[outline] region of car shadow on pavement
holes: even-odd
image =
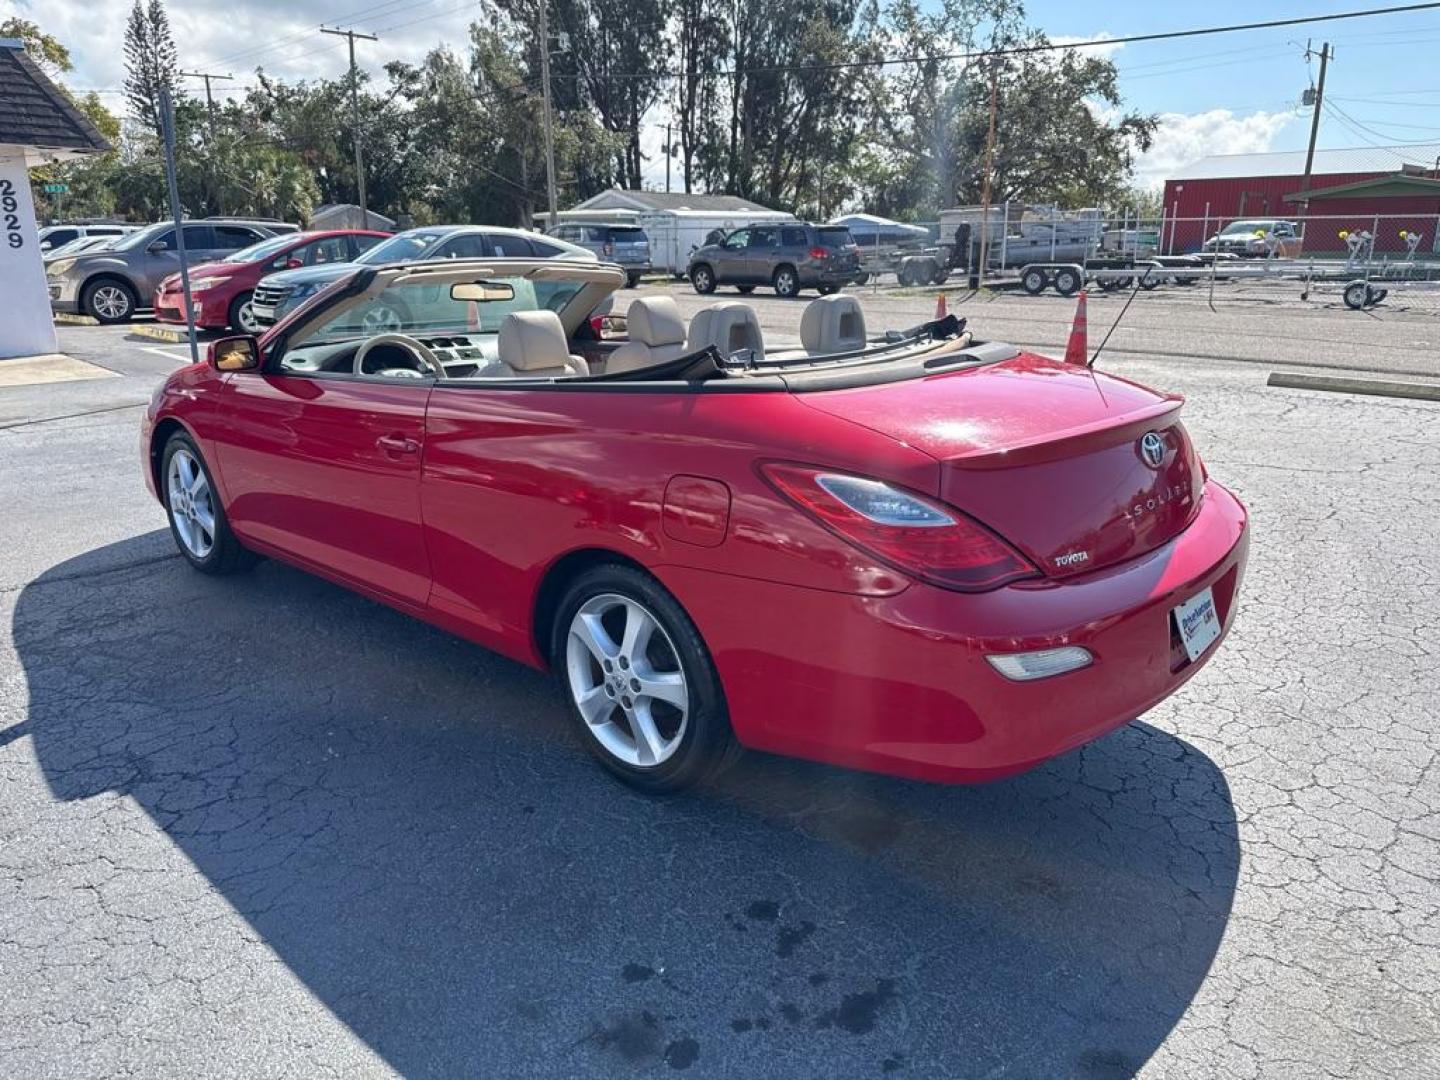
[[[152,533],[62,563],[26,587],[17,602],[13,634],[28,685],[27,733],[53,795],[71,802],[114,791],[133,798],[309,990],[393,1068],[407,1075],[577,1076],[643,1073],[740,1076],[1127,1076],[1136,1072],[1179,1020],[1206,975],[1226,926],[1238,869],[1237,828],[1226,782],[1211,760],[1175,737],[1140,723],[1018,778],[972,789],[923,785],[752,754],[710,789],[653,801],[615,784],[587,757],[549,679],[293,569],[267,562],[241,578],[208,579],[156,554],[169,539]]]

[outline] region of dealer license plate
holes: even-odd
[[[1221,627],[1211,588],[1207,588],[1200,593],[1173,609],[1174,618],[1185,650],[1190,661],[1195,661],[1220,637]]]

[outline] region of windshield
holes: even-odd
[[[246,263],[264,260],[280,253],[297,242],[297,236],[293,234],[286,234],[261,241],[239,250],[226,257],[223,261],[227,263]]]
[[[117,240],[114,246],[115,250],[132,250],[143,247],[174,228],[173,222],[156,222]]]
[[[406,333],[418,336],[445,333],[472,334],[497,333],[505,316],[513,312],[547,309],[560,313],[586,284],[582,281],[532,281],[519,276],[485,279],[492,284],[510,286],[514,293],[512,299],[480,302],[453,299],[451,295],[452,283],[437,284],[419,281],[397,283],[324,322],[306,339],[306,344],[331,343],[384,332]]]
[[[356,259],[357,263],[371,265],[422,260],[440,241],[451,234],[451,230],[437,229],[416,229],[396,235],[377,245]]]

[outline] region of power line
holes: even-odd
[[[788,72],[809,73],[877,68],[906,64],[963,61],[1031,55],[1067,50],[1182,39],[1350,20],[1410,12],[1440,10],[1440,0],[1428,2],[1359,10],[1355,11],[1232,24],[1183,30],[1129,35],[1100,40],[1058,44],[1050,41],[988,49],[975,49],[948,54],[912,55],[817,64],[783,64],[705,71],[659,71],[609,74],[604,78],[667,78],[719,76],[734,77]]]

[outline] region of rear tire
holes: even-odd
[[[794,267],[787,265],[782,265],[775,270],[772,280],[772,284],[776,295],[781,298],[788,299],[796,297],[800,291],[800,285],[797,272]]]
[[[138,299],[134,290],[129,284],[117,278],[101,278],[87,284],[82,293],[81,305],[84,313],[94,318],[101,324],[108,325],[130,322],[138,305]]]
[[[176,546],[192,567],[203,573],[220,576],[241,572],[252,567],[259,558],[242,546],[231,530],[212,477],[197,446],[187,433],[177,431],[168,439],[162,456],[159,485]]]
[[[1026,271],[1021,278],[1021,284],[1024,291],[1031,296],[1039,295],[1043,291],[1049,282],[1044,270],[1033,268]]]
[[[691,284],[696,293],[704,295],[712,294],[715,290],[716,282],[712,269],[708,265],[702,264],[692,268],[690,275]]]
[[[631,272],[633,273],[627,273],[626,284],[627,288],[634,289],[637,287],[641,279],[641,274]]]
[[[1353,310],[1362,310],[1367,306],[1370,290],[1368,285],[1364,282],[1353,282],[1344,289],[1343,296],[1345,305]]]
[[[557,610],[550,651],[551,663],[586,747],[611,774],[632,787],[652,795],[675,793],[718,774],[740,755],[731,729],[721,684],[704,641],[681,605],[651,576],[629,565],[603,564],[580,574],[571,584]],[[641,641],[627,648],[638,625]]]
[[[817,286],[818,293],[822,296],[826,296],[834,294],[839,291],[839,286],[831,284]]]
[[[1056,290],[1062,296],[1071,296],[1078,292],[1082,284],[1081,275],[1071,268],[1060,268],[1054,275],[1053,283]]]

